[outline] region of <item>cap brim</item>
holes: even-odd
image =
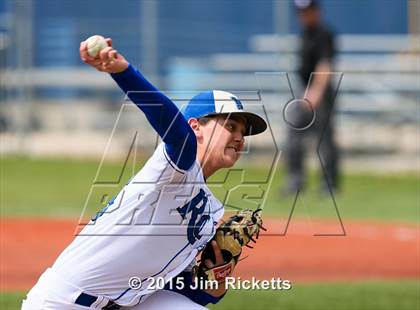
[[[249,112],[237,112],[231,114],[237,114],[242,116],[246,118],[247,122],[247,130],[245,134],[246,136],[255,135],[264,132],[267,128],[267,124],[265,120],[263,118],[256,114]]]
[[[246,119],[247,123],[247,128],[245,133],[245,137],[246,136],[256,135],[263,132],[267,129],[267,124],[265,120],[263,118],[256,114],[249,112],[228,112],[224,113],[211,113],[207,115],[237,115],[242,117]]]

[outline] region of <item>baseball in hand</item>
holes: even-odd
[[[90,37],[86,40],[87,46],[87,51],[90,57],[96,58],[101,50],[107,47],[109,47],[108,46],[107,42],[103,36],[97,35],[95,35]]]

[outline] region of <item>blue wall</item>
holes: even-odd
[[[111,37],[127,58],[132,59],[138,59],[138,55],[141,50],[139,42],[140,32],[139,34],[140,24],[139,18],[140,4],[138,1],[125,1],[123,5],[116,6],[114,1],[88,0],[90,1],[78,0],[67,1],[49,0],[36,0],[34,7],[34,19],[35,23],[34,32],[36,53],[34,63],[38,66],[65,66],[82,65],[77,52],[80,41],[94,34],[99,33]]]
[[[249,37],[255,34],[272,32],[273,26],[272,1],[266,1],[187,1],[183,1],[172,1],[162,2],[160,6],[160,32],[161,36],[160,45],[163,50],[172,49],[176,53],[185,54],[189,55],[224,51],[229,52],[246,51]]]
[[[158,4],[159,65],[162,72],[169,57],[178,55],[187,56],[204,56],[216,52],[247,52],[249,38],[254,34],[272,33],[274,28],[273,13],[273,0],[260,1],[254,0],[200,0],[160,0]],[[76,52],[81,40],[95,33],[99,33],[113,37],[116,46],[134,65],[139,65],[141,57],[141,2],[136,0],[120,1],[116,7],[115,0],[37,0],[33,2],[34,25],[32,30],[34,38],[34,65],[39,66],[69,66],[82,65]],[[371,34],[375,33],[384,34],[407,33],[407,0],[320,0],[325,18],[337,33]],[[295,33],[299,31],[295,9],[289,1],[289,32]],[[13,10],[14,0],[0,0],[0,14],[7,10]],[[13,56],[8,60],[13,62]]]

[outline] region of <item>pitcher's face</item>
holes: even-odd
[[[205,125],[201,126],[202,134],[202,147],[206,147],[206,151],[205,162],[210,164],[218,169],[232,167],[240,157],[240,155],[244,147],[244,135],[246,131],[246,120],[240,117],[235,116],[227,117],[223,115],[212,117]]]

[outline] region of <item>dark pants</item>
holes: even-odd
[[[316,117],[314,123],[308,128],[300,131],[289,126],[288,133],[286,151],[287,177],[287,189],[292,192],[303,189],[305,185],[304,159],[306,148],[307,138],[312,137],[316,138],[316,149],[314,153],[318,159],[317,149],[321,160],[320,169],[324,168],[325,175],[321,169],[320,173],[322,190],[328,190],[329,187],[333,190],[338,190],[338,150],[334,138],[333,115],[333,104],[328,104],[326,99],[316,110]],[[303,122],[307,122],[308,114],[296,108],[295,115],[295,119],[301,118]],[[332,102],[331,98],[326,98]],[[300,126],[302,129],[304,126]]]

